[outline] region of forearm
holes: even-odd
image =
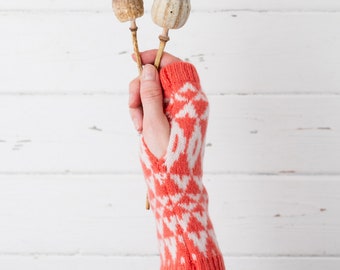
[[[224,269],[223,257],[218,247],[213,227],[208,214],[208,196],[202,181],[202,166],[205,136],[208,120],[208,101],[201,89],[198,75],[194,67],[187,63],[180,62],[168,66],[161,70],[160,76],[164,91],[165,105],[165,111],[170,123],[170,138],[168,147],[165,155],[159,159],[153,155],[142,138],[141,149],[141,162],[148,189],[148,195],[151,207],[156,219],[158,237],[162,264],[160,269],[188,269],[217,270]]]

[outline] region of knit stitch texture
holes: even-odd
[[[204,152],[205,138],[208,120],[208,101],[206,95],[202,92],[198,75],[193,65],[183,62],[177,62],[164,67],[160,73],[160,78],[164,92],[164,100],[165,112],[169,120],[171,128],[169,144],[165,156],[159,159],[152,154],[142,137],[140,156],[142,166],[148,189],[148,196],[152,210],[155,216],[161,259],[161,270],[224,270],[225,268],[222,255],[218,246],[213,227],[208,211],[208,196],[202,181],[202,163]]]

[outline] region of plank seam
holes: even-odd
[[[82,92],[73,92],[72,90],[64,92],[52,91],[49,92],[31,91],[0,92],[0,96],[32,96],[36,97],[55,96],[128,96],[127,90],[125,91],[122,90],[117,92],[103,91],[96,91],[90,92],[86,91]],[[222,92],[210,92],[206,94],[209,96],[231,96],[229,97],[238,96],[258,96],[271,97],[269,96],[278,97],[300,96],[317,97],[340,97],[340,92],[286,92],[282,93],[278,92],[266,92],[260,93],[252,92],[254,93],[238,92],[225,93],[221,91]]]
[[[68,176],[100,176],[127,175],[131,176],[142,177],[142,174],[137,172],[115,171],[53,171],[24,171],[20,172],[12,171],[0,171],[0,176]],[[205,179],[210,176],[223,175],[246,176],[282,176],[289,177],[287,176],[296,177],[301,177],[305,176],[312,177],[318,177],[322,176],[327,177],[331,177],[340,176],[340,172],[291,172],[287,171],[279,172],[255,172],[221,171],[206,171],[204,175]]]
[[[293,13],[315,14],[324,13],[340,13],[340,9],[243,9],[238,9],[192,9],[192,13],[241,13]],[[112,13],[111,9],[65,9],[61,8],[49,9],[45,8],[37,9],[12,9],[0,9],[0,15],[4,13],[26,13],[30,14],[53,13],[93,13],[97,14],[102,13]],[[146,9],[145,14],[151,13],[150,11]]]
[[[159,254],[141,254],[135,253],[120,254],[98,253],[93,253],[71,252],[67,253],[59,252],[1,252],[0,257],[61,257],[98,257],[125,258],[123,257],[129,258],[133,257],[138,258],[150,258],[159,257]],[[224,253],[223,256],[226,258],[247,258],[251,259],[256,258],[275,258],[290,259],[294,258],[299,259],[312,258],[317,259],[322,258],[335,259],[340,258],[340,254],[325,254],[327,255],[321,254],[274,254],[276,255],[270,254],[228,254]]]

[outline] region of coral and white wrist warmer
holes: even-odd
[[[170,123],[171,130],[169,144],[165,156],[159,160],[150,152],[142,137],[140,157],[144,174],[148,188],[148,196],[152,210],[155,216],[161,259],[161,270],[191,270],[195,269],[206,270],[220,270],[225,269],[223,258],[217,243],[213,227],[208,212],[208,197],[202,181],[202,164],[205,142],[205,137],[208,119],[208,101],[201,89],[198,75],[193,65],[183,62],[177,62],[164,67],[160,73],[160,78],[164,91],[165,111]]]

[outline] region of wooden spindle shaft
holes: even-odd
[[[146,210],[150,210],[150,203],[148,197],[148,195],[146,195],[146,206],[145,204]]]
[[[140,75],[142,71],[142,62],[140,54],[138,45],[137,32],[138,28],[134,19],[133,21],[132,19],[130,29],[132,35],[132,39],[134,51],[139,72]]]
[[[161,60],[166,44],[170,39],[168,35],[169,29],[165,29],[164,27],[163,32],[159,37],[160,42],[156,57],[154,64],[154,66],[158,69],[160,65]]]

